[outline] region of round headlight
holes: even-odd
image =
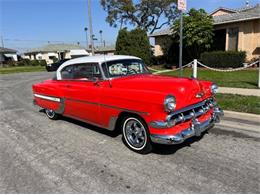
[[[165,98],[164,103],[165,110],[166,112],[170,112],[174,111],[174,110],[176,107],[176,100],[174,96],[170,95],[169,95]]]
[[[211,90],[212,94],[216,94],[218,90],[218,86],[216,84],[212,84],[211,86]]]

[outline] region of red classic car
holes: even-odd
[[[153,143],[168,144],[177,144],[181,143],[188,138],[195,136],[200,136],[202,132],[212,128],[217,121],[218,123],[223,112],[217,105],[214,95],[217,90],[217,86],[211,82],[198,80],[193,78],[182,78],[154,75],[150,73],[141,59],[136,57],[115,55],[116,56],[103,56],[83,57],[67,61],[58,68],[55,78],[39,83],[33,85],[34,104],[44,108],[48,118],[52,119],[56,119],[59,115],[63,115],[83,121],[112,131],[121,129],[124,142],[130,149],[140,153],[149,153],[152,149]]]

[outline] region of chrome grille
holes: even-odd
[[[176,111],[167,116],[167,120],[172,126],[180,123],[185,122],[194,118],[197,118],[202,115],[206,113],[212,108],[216,106],[216,103],[213,98],[209,98],[197,104],[186,107],[182,109]]]

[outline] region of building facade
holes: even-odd
[[[16,50],[3,47],[0,47],[0,64],[2,65],[6,63],[4,62],[11,61],[18,61],[17,51]]]
[[[247,60],[251,60],[259,57],[260,53],[260,5],[258,4],[255,6],[249,7],[249,6],[239,9],[231,9],[222,7],[217,9],[209,14],[213,17],[214,23],[214,35],[215,33],[214,42],[212,46],[213,50],[234,51],[246,51],[247,56]],[[164,55],[162,50],[164,42],[163,40],[168,36],[171,36],[172,32],[169,28],[154,33],[149,36],[155,39],[154,54],[156,56]]]
[[[70,59],[78,57],[87,56],[89,56],[89,53],[82,47],[78,45],[68,44],[49,44],[42,47],[32,49],[24,53],[22,56],[24,59],[37,60],[45,60],[47,64],[50,64],[56,61],[57,60],[66,59]]]

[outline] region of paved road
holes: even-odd
[[[187,143],[177,146],[157,146],[153,153],[146,155],[138,155],[127,149],[121,142],[121,135],[114,136],[110,133],[98,128],[66,118],[56,121],[48,120],[45,115],[32,105],[31,83],[51,77],[51,73],[22,73],[24,74],[0,75],[0,193],[260,193],[259,181],[260,175],[259,167],[260,161],[260,134],[257,128],[260,124],[256,121],[239,120],[228,117],[219,125],[206,134],[200,139],[192,139]]]

